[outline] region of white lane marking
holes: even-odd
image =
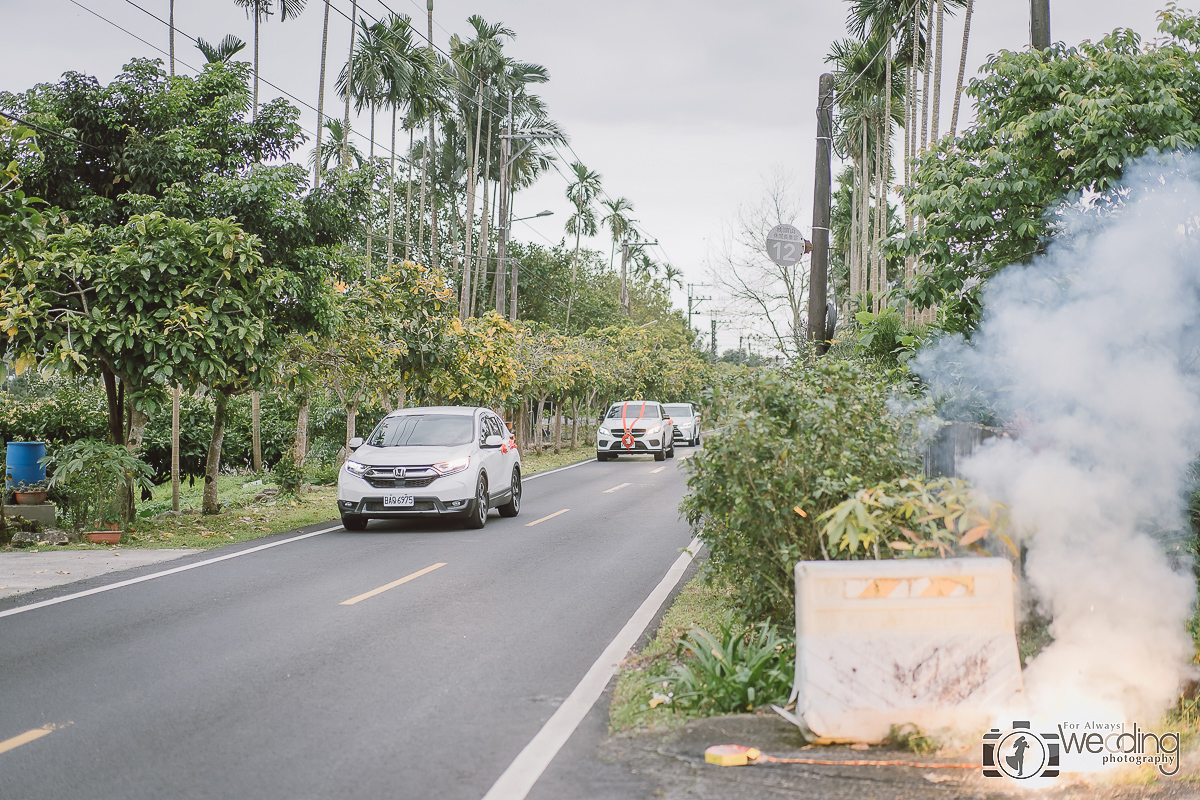
[[[664,466],[651,470],[649,474],[655,474],[659,472],[660,472],[666,468],[667,467]]]
[[[532,480],[550,475],[563,471],[571,469],[591,463],[594,463],[594,459],[587,459],[589,460],[579,462],[563,467],[543,472],[536,473],[532,475],[522,477],[523,482],[524,481]]]
[[[590,668],[580,682],[547,722],[507,768],[484,796],[483,800],[523,800],[560,749],[567,741],[602,694],[609,681],[617,671],[619,663],[653,619],[679,581],[700,547],[698,536],[677,559],[660,582]]]
[[[618,490],[633,484],[627,482],[616,486],[604,491],[603,493],[612,493]]]
[[[531,527],[560,515],[568,512],[571,509],[563,509],[549,515],[526,524],[526,527]]]
[[[342,529],[342,525],[338,524],[327,528],[210,559],[123,581],[63,596],[0,612],[1,618],[120,588],[235,558]]]
[[[446,565],[446,562],[440,562],[410,574],[390,583],[372,590],[340,603],[340,605],[354,605],[364,600],[377,595],[415,579]]]

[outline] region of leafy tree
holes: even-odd
[[[18,264],[26,259],[45,234],[45,220],[35,206],[40,200],[27,197],[21,188],[19,162],[17,157],[5,164],[0,159],[0,270],[7,273],[11,262]],[[26,157],[34,155],[38,152],[34,139],[34,130],[16,125],[0,116],[0,153],[22,151]]]
[[[1172,6],[1162,13],[1159,29],[1166,37],[1145,47],[1133,31],[1118,29],[1098,42],[1069,47],[1059,44],[1043,51],[1000,52],[984,66],[984,77],[974,80],[966,92],[976,100],[977,119],[960,137],[943,139],[922,156],[905,199],[926,222],[925,232],[908,235],[903,250],[928,265],[908,291],[916,306],[942,305],[945,328],[970,332],[978,322],[981,287],[990,276],[1010,263],[1027,263],[1057,231],[1055,205],[1106,190],[1120,180],[1125,162],[1152,149],[1170,151],[1200,146],[1200,17]]]
[[[225,388],[257,385],[267,377],[262,368],[272,355],[281,332],[270,317],[271,301],[279,297],[285,283],[284,270],[263,265],[258,240],[229,219],[194,222],[157,213],[134,217],[120,228],[74,225],[49,237],[42,252],[7,275],[0,297],[0,327],[7,335],[18,372],[36,364],[103,378],[108,399],[109,437],[114,444],[139,445],[149,412],[161,399],[164,386],[177,383]],[[214,441],[219,460],[221,409],[219,401]],[[208,478],[215,480],[216,465],[210,460]]]
[[[297,110],[280,99],[262,106],[255,121],[243,119],[251,103],[246,85],[250,67],[244,63],[208,64],[199,76],[168,79],[159,62],[135,58],[108,86],[101,86],[95,78],[68,71],[58,84],[40,84],[20,94],[0,93],[0,110],[11,111],[53,132],[40,139],[41,156],[21,160],[27,190],[66,213],[72,222],[120,226],[136,213],[147,212],[147,199],[158,200],[175,184],[196,185],[207,175],[238,175],[259,162],[286,159],[302,140]]]

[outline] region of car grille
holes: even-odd
[[[437,473],[429,466],[393,467],[372,467],[366,470],[362,477],[374,488],[417,488],[426,487],[438,477]]]
[[[609,449],[612,451],[625,451],[626,449],[621,441],[616,441],[611,444]],[[640,441],[635,441],[631,450],[638,451],[648,451],[646,444]]]
[[[436,476],[416,479],[404,479],[377,477],[368,475],[366,479],[369,484],[376,488],[416,488],[425,487],[432,483]]]
[[[626,434],[627,432],[635,436],[643,436],[646,432],[646,428],[618,429],[614,428],[610,430],[612,436],[620,437]]]
[[[370,512],[375,512],[416,511],[432,511],[436,510],[435,504],[431,501],[416,501],[413,506],[401,507],[385,507],[381,501],[369,501],[365,503],[365,511]]]

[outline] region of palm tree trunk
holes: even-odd
[[[944,7],[944,0],[937,0],[937,19],[934,74],[934,84],[933,105],[931,127],[931,143],[936,142],[938,138],[939,126],[940,98],[942,71],[943,37]]]
[[[870,248],[870,165],[868,155],[868,135],[867,120],[864,113],[861,123],[861,134],[863,190],[860,196],[861,204],[861,222],[860,235],[861,239],[860,254],[860,285],[863,292],[870,292],[871,288],[869,276]],[[860,310],[868,310],[866,307]]]
[[[876,122],[877,130],[875,148],[876,162],[875,166],[876,196],[874,235],[875,243],[874,255],[871,266],[875,274],[874,282],[875,288],[873,307],[875,313],[879,313],[883,306],[883,298],[886,288],[883,263],[884,221],[886,214],[886,183],[884,157],[884,128],[881,122]]]
[[[343,168],[348,168],[350,121],[350,77],[353,73],[353,60],[356,28],[357,10],[357,0],[353,0],[352,5],[349,55],[347,65],[347,82],[344,115],[344,124],[342,150],[340,162]]]
[[[174,0],[170,0],[169,11],[169,47],[170,69],[170,76],[175,77],[175,37],[174,14],[175,3]]]
[[[481,177],[483,204],[481,209],[480,232],[478,243],[478,252],[475,263],[475,287],[471,300],[471,316],[475,315],[477,299],[483,289],[483,282],[487,271],[489,227],[489,196],[490,150],[492,127],[492,117],[489,112],[488,118],[484,167]]]
[[[252,119],[256,121],[259,101],[259,39],[260,17],[260,4],[256,2],[254,6],[254,62],[253,66],[254,78],[253,103]]]
[[[321,51],[317,116],[314,187],[319,187],[321,183],[322,159],[321,146],[325,119],[324,114],[324,96],[327,53],[328,29],[330,9],[330,0],[325,0],[324,18]]]
[[[887,234],[888,203],[887,198],[887,187],[890,182],[891,152],[892,76],[893,70],[892,43],[890,38],[886,44],[885,95],[885,110],[881,133],[883,137],[882,151],[883,155],[881,171],[881,207],[880,238],[881,245],[885,241]],[[886,255],[880,247],[880,284],[885,294],[887,289]]]
[[[960,54],[960,64],[956,84],[952,114],[949,132],[951,138],[955,137],[965,70],[965,61],[967,53],[971,19],[973,8],[973,0],[968,0],[965,13],[962,47]]]
[[[438,238],[436,181],[430,180],[431,231],[431,252],[430,265],[436,271],[438,267]],[[427,0],[427,41],[429,45],[428,51],[432,60],[434,55],[433,20],[434,0]],[[427,149],[433,152],[435,176],[437,172],[437,162],[435,144],[435,112],[431,107],[430,111],[428,140]]]
[[[568,287],[568,300],[566,314],[566,318],[563,331],[569,334],[569,325],[575,284],[577,273],[577,263],[578,253],[580,246],[580,230],[583,222],[579,222],[576,226],[576,241],[572,259],[572,267],[570,283]]]
[[[404,258],[406,262],[410,260],[411,220],[412,178],[413,145],[414,141],[414,127],[409,127],[410,141],[408,152],[408,171],[406,187],[405,232],[405,241]]]
[[[465,321],[469,315],[472,299],[470,254],[472,250],[471,234],[474,227],[474,212],[477,174],[479,157],[479,142],[482,129],[482,102],[483,84],[480,80],[477,91],[477,122],[474,140],[474,154],[468,173],[466,217],[464,231],[464,249],[463,280],[460,298],[460,320]],[[465,124],[463,128],[469,128],[469,124]]]
[[[923,152],[926,148],[928,143],[928,121],[930,109],[930,89],[931,73],[929,55],[930,38],[933,33],[934,11],[934,2],[930,0],[929,4],[925,38],[926,44],[922,67],[924,75],[922,96],[921,127],[919,147],[919,152]]]
[[[429,142],[423,148],[422,171],[419,195],[418,212],[418,235],[417,250],[419,254],[423,251],[424,241],[426,192],[427,184],[429,153]]]
[[[860,166],[856,157],[852,169],[853,181],[851,191],[850,224],[850,240],[848,290],[849,299],[853,301],[857,296],[860,290],[858,277],[858,268],[859,246],[858,241],[859,211],[859,195],[861,188]]]
[[[366,254],[366,277],[369,281],[372,275],[373,267],[373,224],[374,220],[373,203],[368,199],[367,208],[367,231]],[[374,165],[376,103],[372,101],[370,105],[370,125],[369,164]],[[374,197],[373,187],[370,197]],[[372,187],[375,182],[372,178]]]
[[[391,129],[391,142],[389,176],[388,221],[387,266],[390,270],[393,264],[395,234],[394,229],[395,194],[394,189],[397,116],[397,104],[393,103]]]

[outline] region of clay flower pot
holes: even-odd
[[[15,498],[18,505],[39,505],[45,503],[48,493],[44,490],[39,490],[35,491],[14,491]]]
[[[119,543],[121,535],[121,531],[93,531],[86,534],[87,541],[94,543],[104,543],[115,544]]]

